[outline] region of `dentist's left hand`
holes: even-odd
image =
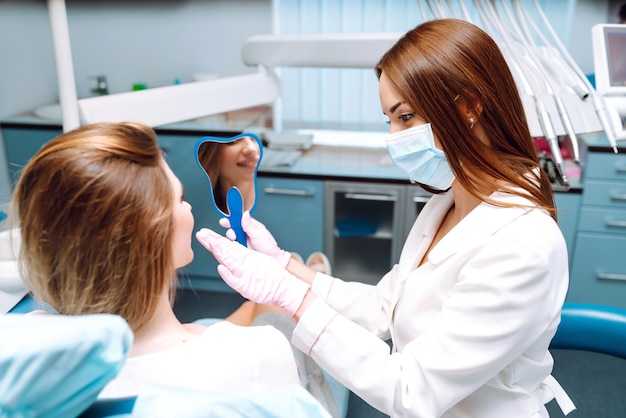
[[[296,313],[309,289],[309,285],[292,275],[269,256],[249,249],[218,234],[211,230],[204,228],[196,233],[197,240],[206,248],[211,251],[219,263],[218,272],[224,281],[244,297],[257,303],[268,304],[281,307],[291,316]]]

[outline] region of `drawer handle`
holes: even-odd
[[[616,168],[616,172],[619,173],[626,173],[626,166],[617,166]]]
[[[263,191],[267,194],[283,195],[296,196],[302,196],[307,197],[314,196],[315,193],[313,191],[298,189],[283,189],[270,187],[266,187]]]
[[[381,201],[397,201],[397,197],[392,195],[376,194],[352,193],[346,193],[345,196],[348,199],[360,200]]]
[[[626,201],[626,194],[616,193],[611,193],[610,197],[611,197],[612,200]]]
[[[626,228],[626,221],[622,220],[606,220],[605,222],[606,226],[610,227],[625,228]]]
[[[601,280],[611,280],[626,281],[626,274],[622,274],[602,273],[598,273],[597,272],[596,277]]]

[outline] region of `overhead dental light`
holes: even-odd
[[[260,67],[258,72],[254,74],[228,77],[190,83],[116,94],[100,96],[77,100],[81,123],[90,123],[106,121],[120,121],[133,120],[140,121],[150,126],[157,126],[255,106],[270,103],[279,97],[280,88],[277,78],[271,73]]]

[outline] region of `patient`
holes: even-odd
[[[107,385],[100,396],[107,397],[133,396],[146,385],[171,386],[228,393],[258,392],[300,383],[291,345],[282,333],[270,326],[244,327],[224,320],[208,327],[197,324],[182,324],[172,311],[172,298],[176,283],[176,270],[192,261],[191,237],[194,221],[190,206],[184,199],[182,185],[163,159],[153,130],[141,124],[128,122],[87,125],[62,135],[45,144],[25,167],[16,187],[13,203],[21,229],[20,267],[24,280],[37,298],[48,303],[61,314],[74,315],[97,313],[118,314],[126,320],[135,334],[129,359],[116,379]]]

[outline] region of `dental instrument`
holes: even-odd
[[[579,78],[587,88],[591,96],[596,113],[614,153],[618,153],[617,146],[617,140],[612,126],[610,114],[603,99],[595,90],[585,75],[584,75],[554,31],[537,0],[533,0],[536,9],[548,32],[557,46],[561,54],[578,76]]]

